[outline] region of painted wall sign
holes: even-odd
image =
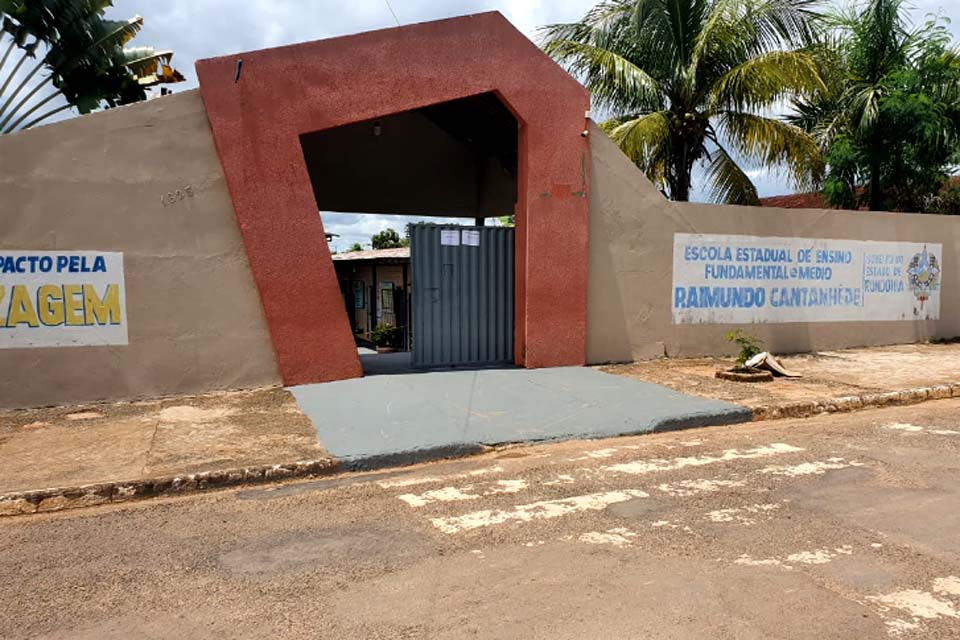
[[[672,309],[674,323],[762,323],[917,320],[939,318],[942,269],[942,245],[933,243],[894,242],[692,234],[674,234]]]
[[[0,348],[60,347],[90,345],[128,345],[123,258],[123,253],[87,251],[0,251]]]

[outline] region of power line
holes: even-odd
[[[398,18],[389,1],[390,0],[384,0],[385,3],[393,17],[398,26],[400,26],[400,22]]]

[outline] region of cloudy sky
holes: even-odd
[[[139,14],[145,18],[145,27],[136,42],[175,51],[174,65],[188,77],[188,82],[178,86],[184,88],[196,86],[193,62],[202,58],[389,27],[396,24],[384,0],[166,0],[114,0],[115,6],[108,15],[121,18]],[[548,23],[574,21],[598,0],[389,0],[400,22],[406,24],[490,10],[499,10],[529,37],[533,37],[538,26]],[[341,247],[357,242],[369,242],[370,235],[389,225],[401,230],[405,221],[370,215],[354,216],[324,216],[329,231],[342,234]],[[960,13],[955,0],[914,0],[911,4],[915,21],[922,21],[925,15],[946,8],[958,21],[951,29],[959,34]],[[789,186],[767,169],[759,169],[750,172],[762,196],[789,192]]]

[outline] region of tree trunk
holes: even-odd
[[[691,181],[692,164],[689,160],[689,145],[684,140],[677,151],[677,156],[673,159],[674,171],[674,175],[670,181],[671,198],[675,201],[689,202]]]
[[[881,185],[881,164],[879,158],[873,157],[870,163],[870,173],[868,189],[868,206],[871,211],[880,211],[883,205]]]
[[[690,176],[681,169],[680,175],[678,175],[677,184],[675,191],[674,200],[682,202],[688,202],[690,194]]]

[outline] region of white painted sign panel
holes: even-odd
[[[128,341],[123,260],[123,253],[90,251],[0,251],[0,348],[64,347],[94,345],[127,345]]]
[[[479,230],[462,230],[462,245],[469,246],[479,247],[481,235]]]
[[[942,269],[942,245],[937,243],[895,242],[693,234],[674,234],[672,309],[674,323],[732,323],[736,324],[808,322],[872,321],[907,321],[939,318]]]

